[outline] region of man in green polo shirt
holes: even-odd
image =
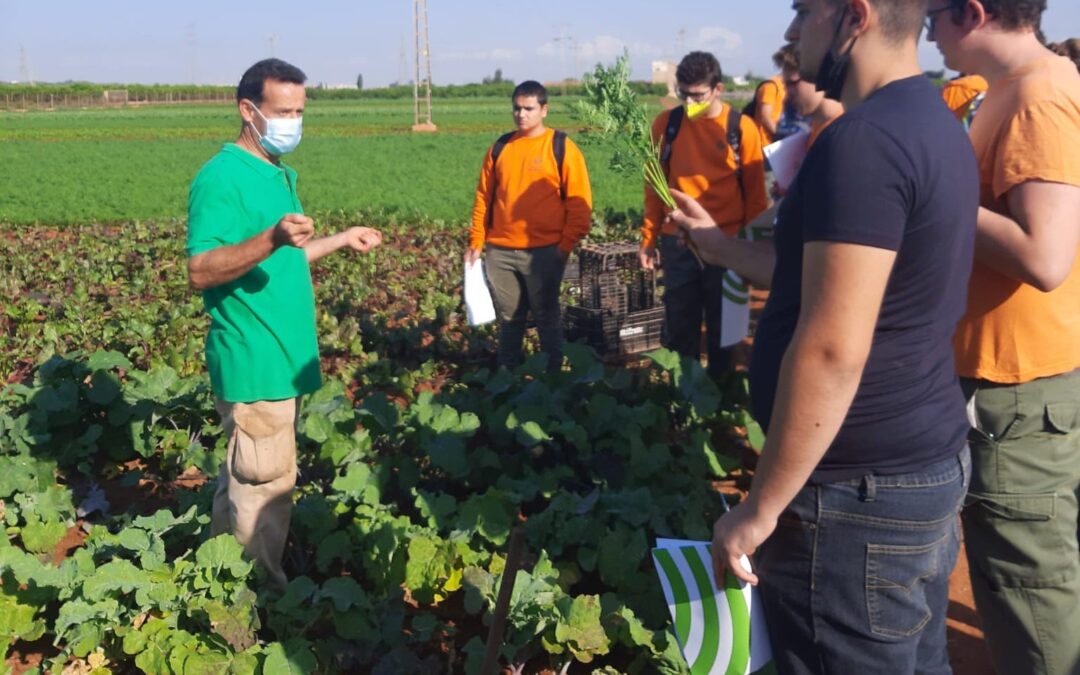
[[[288,532],[296,473],[295,423],[298,397],[321,387],[313,289],[308,264],[343,247],[365,253],[382,243],[379,231],[357,226],[330,236],[315,238],[313,220],[304,215],[296,191],[296,171],[281,163],[280,156],[294,150],[300,140],[305,99],[304,72],[278,59],[259,61],[244,73],[236,93],[242,128],[235,143],[226,144],[198,173],[190,188],[187,248],[190,283],[202,292],[211,323],[206,343],[206,360],[228,447],[214,499],[212,529],[215,534],[231,531],[253,560],[260,564],[271,584],[281,589],[288,582],[280,564]]]

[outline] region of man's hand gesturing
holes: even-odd
[[[359,226],[355,226],[350,228],[343,233],[347,246],[353,250],[363,253],[366,253],[380,245],[382,241],[382,235],[378,230],[371,228]]]
[[[292,213],[284,215],[274,227],[272,233],[272,241],[275,249],[284,246],[290,246],[301,248],[310,240],[314,233],[314,221],[305,215]]]

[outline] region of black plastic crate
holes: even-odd
[[[663,309],[658,300],[655,271],[641,269],[638,259],[638,245],[630,243],[616,244],[584,244],[576,257],[575,274],[567,276],[564,297],[563,319],[566,338],[570,341],[582,341],[591,346],[604,358],[627,356],[660,347],[663,324]]]
[[[664,317],[663,306],[655,308],[620,314],[604,309],[597,309],[571,305],[564,308],[563,317],[566,339],[570,341],[581,341],[592,347],[603,358],[628,356],[660,347]]]
[[[655,271],[641,269],[638,259],[638,246],[634,244],[587,244],[582,246],[577,257],[576,274],[566,279],[569,304],[595,309],[605,309],[620,314],[650,309],[657,306],[656,281]]]

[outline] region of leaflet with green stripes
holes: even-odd
[[[739,581],[728,572],[722,589],[717,588],[712,570],[710,546],[707,542],[659,539],[652,553],[680,647],[693,675],[742,675],[772,672],[772,655],[757,589]]]
[[[729,347],[739,343],[748,335],[750,321],[749,298],[749,288],[740,275],[729,269],[722,276],[722,296],[720,342],[722,347]],[[758,241],[772,239],[772,226],[767,227],[743,228],[738,235],[739,239]]]

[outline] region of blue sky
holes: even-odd
[[[25,69],[35,81],[81,80],[107,82],[234,84],[248,64],[271,54],[271,35],[275,55],[298,64],[314,83],[348,84],[362,72],[367,86],[382,86],[402,77],[401,42],[406,39],[405,80],[412,73],[412,0],[388,0],[349,2],[318,0],[187,0],[178,3],[155,0],[0,0],[0,81],[20,80]],[[550,0],[522,3],[487,0],[428,0],[434,82],[446,84],[478,81],[501,67],[506,78],[553,80],[582,73],[598,61],[609,62],[625,48],[630,50],[635,78],[648,79],[653,59],[674,59],[693,48],[714,51],[729,74],[770,72],[770,55],[779,45],[791,15],[790,2],[773,0],[654,1],[630,0]],[[1080,1],[1050,0],[1044,28],[1052,40],[1080,35]],[[934,45],[923,45],[923,66],[929,69],[942,67]]]

